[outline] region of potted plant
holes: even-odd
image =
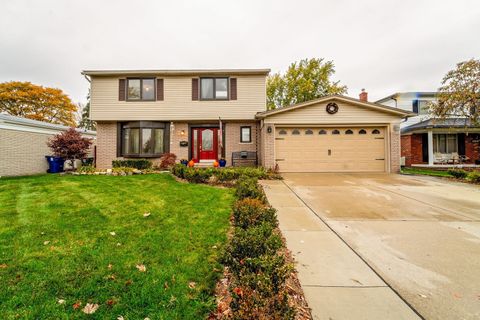
[[[227,162],[224,158],[220,158],[218,162],[220,167],[225,167]]]
[[[187,166],[188,164],[188,160],[186,159],[181,159],[180,162],[181,164]]]

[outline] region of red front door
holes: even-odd
[[[218,128],[192,128],[192,158],[197,162],[201,160],[217,160],[218,156]]]

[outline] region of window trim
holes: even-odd
[[[170,127],[169,123],[164,122],[152,121],[133,121],[129,122],[119,122],[118,129],[119,131],[117,135],[117,151],[118,149],[117,156],[119,157],[132,158],[159,158],[164,154],[169,152],[170,148]],[[143,144],[143,138],[142,129],[152,129],[152,137],[154,137],[153,130],[156,129],[163,129],[163,153],[159,153],[145,154],[141,152]],[[123,142],[124,134],[124,129],[139,129],[139,154],[128,154],[124,153],[124,146]],[[155,146],[155,141],[153,138],[151,142],[152,146],[153,151]]]
[[[130,102],[152,101],[156,101],[157,87],[157,78],[149,78],[151,77],[143,78],[134,77],[128,78],[127,76],[126,81],[126,89],[125,87],[126,94],[125,101]],[[140,80],[140,99],[130,99],[128,90],[129,86],[129,81],[132,80]],[[153,80],[153,84],[154,90],[152,99],[143,99],[143,80]]]
[[[226,101],[230,100],[230,77],[200,77],[199,84],[199,100],[202,101]],[[202,80],[204,79],[212,79],[213,81],[213,98],[202,98]],[[216,79],[225,79],[227,83],[227,97],[225,98],[217,98],[216,95]]]
[[[252,143],[252,127],[250,126],[241,126],[240,129],[240,143]],[[249,131],[249,140],[247,141],[243,141],[243,129],[248,129]]]

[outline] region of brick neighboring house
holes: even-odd
[[[97,121],[97,168],[111,168],[112,160],[130,158],[149,158],[156,163],[164,152],[176,153],[178,159],[191,159],[202,165],[211,165],[213,161],[223,158],[227,160],[227,165],[233,165],[233,155],[247,150],[256,164],[270,168],[277,167],[283,172],[397,172],[400,167],[400,120],[411,113],[367,101],[367,93],[363,92],[360,99],[341,96],[329,96],[300,104],[267,111],[266,102],[266,79],[270,69],[217,69],[213,70],[90,70],[81,72],[91,82],[91,120]]]
[[[467,165],[480,164],[480,127],[472,125],[469,121],[464,118],[451,118],[444,120],[431,119],[428,113],[428,103],[436,100],[436,92],[404,92],[391,95],[377,101],[378,103],[408,111],[411,111],[417,114],[401,124],[401,152],[402,160],[406,166],[424,165],[431,166],[460,164]]]
[[[51,151],[47,146],[47,141],[55,135],[67,130],[69,127],[4,114],[0,114],[0,176],[11,176],[28,175],[46,173],[48,166],[45,156],[51,155]],[[96,135],[95,131],[82,131],[82,135],[94,139]]]

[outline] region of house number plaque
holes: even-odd
[[[180,141],[180,147],[188,147],[188,141]]]

